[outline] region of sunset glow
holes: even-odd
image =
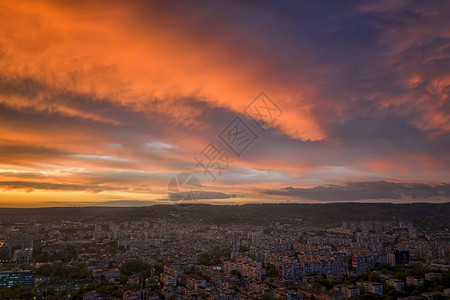
[[[445,1],[349,1],[319,6],[315,1],[290,2],[230,1],[204,2],[162,1],[0,1],[0,198],[0,207],[82,206],[97,205],[146,205],[171,202],[167,193],[168,183],[174,175],[188,172],[196,175],[202,183],[203,196],[196,201],[207,203],[366,201],[371,202],[448,202],[450,198],[450,38],[449,3]],[[236,117],[255,134],[254,141],[238,155],[219,137]],[[195,159],[213,141],[229,158],[229,167],[207,173]],[[263,92],[278,109],[266,110],[263,127],[245,110]]]

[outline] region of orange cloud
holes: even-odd
[[[32,4],[4,2],[0,26],[5,33],[0,41],[3,46],[4,59],[0,62],[1,69],[9,76],[36,77],[51,87],[71,90],[83,93],[93,93],[99,100],[117,102],[139,112],[156,112],[167,115],[172,121],[190,124],[198,122],[203,109],[181,106],[175,102],[177,98],[195,95],[215,106],[225,107],[240,113],[260,90],[266,90],[285,111],[283,121],[276,124],[280,129],[293,138],[316,140],[324,138],[324,132],[311,114],[311,100],[306,97],[313,93],[312,87],[300,84],[300,80],[287,86],[269,74],[270,70],[259,64],[257,59],[247,61],[239,58],[239,52],[246,51],[235,45],[220,44],[216,41],[210,41],[166,21],[167,16],[160,16],[158,11],[149,10],[145,21],[137,9],[120,2],[114,2],[105,6],[98,3],[83,3],[79,4],[38,1]],[[45,109],[69,116],[77,116],[105,122],[114,122],[114,120],[101,118],[94,112],[79,111],[60,102],[49,103],[46,95],[39,94],[31,99],[16,98],[10,105],[17,109],[24,109],[30,106],[37,110]],[[175,20],[180,12],[174,11],[170,18]],[[3,102],[11,102],[11,98],[3,98]]]

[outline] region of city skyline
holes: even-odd
[[[129,206],[174,203],[168,194],[176,174],[193,174],[201,184],[201,192],[187,202],[222,204],[301,202],[306,203],[350,202],[450,202],[450,100],[450,42],[449,3],[444,1],[343,1],[339,3],[310,1],[295,2],[243,1],[192,2],[118,1],[103,2],[42,0],[31,3],[0,1],[0,207],[91,206],[96,205]]]

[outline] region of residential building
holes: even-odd
[[[18,285],[22,287],[29,288],[33,288],[35,283],[35,273],[30,271],[14,270],[16,271],[0,271],[0,289],[3,288],[9,288],[14,285]]]
[[[404,289],[404,281],[397,279],[388,279],[387,281],[386,279],[386,284],[393,287],[398,291],[400,291]]]
[[[417,286],[423,286],[424,284],[424,278],[422,277],[413,277],[411,276],[406,278],[406,282],[408,285]]]

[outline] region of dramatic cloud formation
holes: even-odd
[[[310,188],[297,188],[289,187],[278,190],[270,190],[265,193],[272,195],[280,195],[304,198],[302,199],[325,201],[346,201],[369,200],[381,199],[384,200],[398,200],[406,197],[414,199],[427,200],[439,200],[444,199],[448,200],[450,197],[450,184],[444,184],[436,185],[412,183],[399,183],[382,181],[376,182],[365,182],[351,183],[341,186],[337,185],[321,186]]]
[[[302,200],[333,201],[377,199],[400,201],[448,201],[450,177],[450,25],[448,1],[405,1],[401,0],[320,2],[314,1],[193,1],[132,1],[53,1],[14,2],[0,0],[0,200],[0,206],[33,206],[81,203],[121,203],[126,200],[149,203],[167,200],[167,185],[174,174],[192,171],[204,185],[204,200],[231,199],[238,203],[253,201],[277,201],[294,196]],[[255,133],[256,139],[238,157],[218,136],[235,117],[239,117]],[[255,124],[245,109],[262,90],[282,112],[261,128]],[[211,164],[211,172],[206,172],[198,161],[199,154],[212,142],[229,156],[228,164]],[[275,110],[269,110],[259,101],[258,112],[267,115]]]

